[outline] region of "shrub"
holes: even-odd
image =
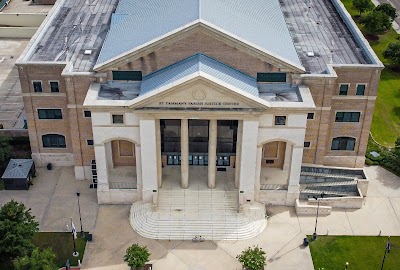
[[[54,254],[50,248],[46,249],[42,251],[41,252],[39,248],[35,248],[30,256],[18,257],[14,262],[14,266],[15,270],[53,270],[57,269],[55,262],[56,255]]]
[[[372,2],[369,0],[353,0],[352,3],[354,7],[359,12],[360,16],[363,12],[370,10],[372,10],[373,6]]]
[[[241,254],[236,257],[242,264],[246,269],[251,270],[258,270],[263,269],[266,265],[266,253],[262,249],[257,246],[256,246],[252,248],[249,247],[243,251],[242,252]]]
[[[390,17],[391,21],[395,21],[394,20],[397,16],[396,9],[389,4],[388,3],[384,3],[377,6],[374,10],[379,11],[381,11],[388,15]]]
[[[400,42],[398,41],[396,42],[390,43],[383,53],[383,57],[386,59],[387,59],[394,65],[400,65]]]
[[[124,257],[124,261],[132,268],[137,268],[144,267],[146,263],[149,259],[150,254],[146,246],[139,246],[138,244],[134,244],[128,248]]]
[[[388,30],[389,28],[390,30],[391,24],[390,17],[385,13],[381,11],[373,11],[366,14],[361,17],[361,23],[363,23],[367,31],[374,34],[378,34]]]

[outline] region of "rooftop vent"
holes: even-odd
[[[315,55],[313,51],[308,51],[307,54],[308,57],[314,57]]]
[[[84,51],[85,56],[86,55],[91,55],[92,54],[92,50],[88,50],[90,49]]]

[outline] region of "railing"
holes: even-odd
[[[260,190],[286,190],[288,189],[288,185],[274,184],[261,184],[260,186]]]
[[[109,184],[109,188],[112,189],[137,189],[137,185],[136,183],[122,182],[110,182]]]

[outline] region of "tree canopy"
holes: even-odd
[[[363,23],[367,31],[374,34],[378,34],[390,29],[391,25],[390,17],[385,13],[381,11],[373,11],[366,14],[361,17],[361,23]]]
[[[30,256],[28,256],[18,257],[14,262],[14,266],[15,270],[53,270],[58,269],[55,263],[55,260],[56,256],[52,251],[50,248],[48,248],[42,251],[38,248],[35,248]]]
[[[10,144],[12,138],[4,136],[0,136],[0,173],[2,172],[2,168],[3,169],[6,167],[9,160],[11,156],[11,152],[12,148]]]
[[[388,15],[392,22],[397,16],[396,9],[389,4],[387,3],[386,3],[378,5],[375,9],[375,11],[381,11]]]
[[[360,15],[365,12],[373,9],[374,6],[370,0],[354,0],[352,1],[353,5],[358,12],[359,10]]]
[[[0,260],[5,261],[29,254],[33,249],[32,238],[38,230],[39,223],[36,221],[30,212],[30,209],[27,210],[24,204],[12,200],[1,207],[0,212]]]
[[[389,60],[393,65],[400,66],[400,41],[396,41],[398,42],[390,43],[383,53],[384,58]]]

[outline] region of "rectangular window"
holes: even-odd
[[[34,92],[42,92],[42,85],[41,81],[34,81],[33,84]]]
[[[331,150],[341,150],[354,151],[355,144],[355,140],[354,138],[346,137],[339,137],[333,139],[332,142]]]
[[[309,148],[310,146],[310,142],[304,142],[304,148]]]
[[[59,83],[55,81],[51,81],[50,84],[50,88],[52,93],[60,92],[59,91]]]
[[[46,135],[43,135],[42,137],[43,147],[46,148],[66,148],[65,139],[66,138],[62,135],[54,134],[50,134]]]
[[[38,109],[38,115],[39,119],[62,119],[62,113],[61,109]]]
[[[272,73],[257,73],[257,82],[286,82],[286,73],[283,73],[276,72]]]
[[[348,93],[349,85],[347,84],[341,84],[340,87],[339,95],[347,95]]]
[[[357,85],[356,95],[363,95],[365,94],[365,90],[366,86],[364,84],[361,84]]]
[[[286,116],[275,116],[275,125],[286,125]]]
[[[124,122],[123,115],[112,115],[112,120],[114,124],[123,124]]]
[[[307,119],[311,119],[310,120],[314,119],[314,113],[308,113],[307,115]]]
[[[87,118],[91,118],[91,111],[89,111],[85,110],[84,113],[84,117]]]
[[[89,146],[93,146],[94,145],[94,141],[92,139],[88,139],[87,142],[88,147]]]
[[[360,116],[360,112],[337,112],[336,115],[336,122],[359,122]]]
[[[113,79],[114,80],[133,81],[141,81],[142,79],[142,72],[140,71],[112,71]]]

